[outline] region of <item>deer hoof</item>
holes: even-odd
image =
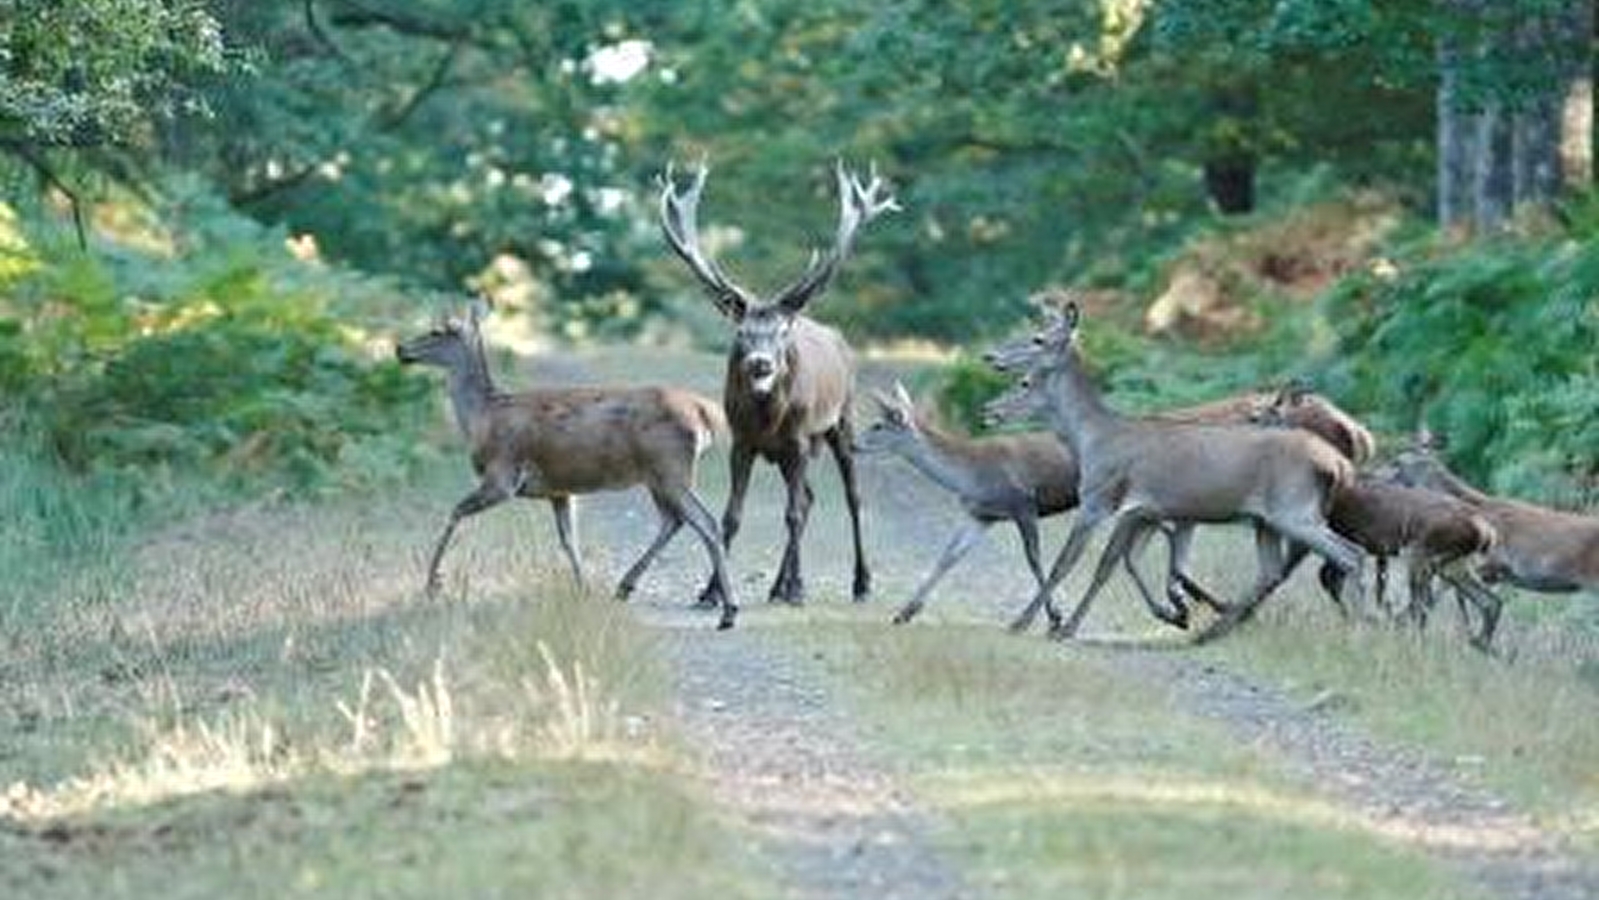
[[[805,601],[805,589],[802,582],[796,579],[791,581],[781,581],[773,586],[767,600],[772,603],[781,603],[797,607],[803,606]]]
[[[732,629],[735,624],[736,611],[730,609],[725,611],[719,620],[715,630],[724,631]]]
[[[892,623],[898,625],[909,623],[915,617],[920,610],[916,607],[911,605],[907,605],[899,610],[892,618]]]
[[[1190,619],[1187,608],[1178,606],[1168,609],[1155,611],[1156,617],[1166,624],[1182,630],[1188,630]]]
[[[722,596],[720,592],[712,588],[706,588],[691,605],[691,608],[707,610],[720,608],[722,605]]]

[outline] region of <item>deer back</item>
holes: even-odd
[[[1446,494],[1397,484],[1367,476],[1361,476],[1335,493],[1328,517],[1333,529],[1375,554],[1394,555],[1407,546],[1417,546],[1429,554],[1462,555],[1487,552],[1495,543],[1495,530],[1488,520],[1468,504]]]
[[[1083,493],[1121,482],[1136,486],[1137,494],[1128,494],[1123,502],[1155,506],[1170,517],[1205,521],[1227,521],[1241,514],[1269,515],[1322,513],[1332,493],[1355,478],[1354,466],[1323,440],[1302,431],[1215,425],[1191,425],[1129,420],[1126,428],[1083,465]]]
[[[695,461],[712,440],[721,420],[713,402],[685,390],[658,387],[626,388],[583,387],[579,388],[531,390],[498,398],[472,434],[474,467],[481,473],[494,468],[517,474],[526,496],[543,496],[621,488],[641,483],[662,484],[692,483]]]

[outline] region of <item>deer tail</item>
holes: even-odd
[[[695,412],[698,420],[695,431],[696,441],[696,455],[703,453],[715,444],[716,439],[728,436],[730,431],[726,417],[721,405],[707,398],[695,396],[694,401]]]

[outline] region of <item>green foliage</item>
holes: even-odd
[[[255,493],[274,487],[302,491],[396,479],[428,452],[413,439],[430,387],[389,361],[375,362],[361,344],[360,318],[350,315],[351,295],[376,297],[376,287],[312,268],[289,257],[280,238],[180,190],[175,193],[196,202],[186,214],[194,230],[163,237],[191,252],[172,255],[135,250],[130,243],[108,243],[103,251],[86,255],[41,232],[28,245],[34,264],[3,284],[9,299],[0,303],[0,375],[7,387],[8,415],[24,423],[56,459],[76,471],[192,472]]]
[[[40,147],[60,146],[81,147],[126,142],[156,114],[202,111],[204,99],[192,90],[192,83],[225,70],[227,62],[220,24],[200,3],[166,0],[7,0],[0,15],[0,138]]]
[[[1473,246],[1464,251],[1432,257],[1427,246],[1412,247],[1391,269],[1362,273],[1343,281],[1326,299],[1326,316],[1337,328],[1335,356],[1324,364],[1327,384],[1338,396],[1370,414],[1377,426],[1393,432],[1409,432],[1422,423],[1449,439],[1448,458],[1468,477],[1497,491],[1569,504],[1592,500],[1599,491],[1599,422],[1592,412],[1599,389],[1599,308],[1592,299],[1599,290],[1599,251],[1590,242],[1561,239],[1523,239]]]

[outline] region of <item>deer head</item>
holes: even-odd
[[[1033,372],[1063,363],[1067,352],[1073,346],[1080,317],[1080,310],[1076,301],[1068,298],[1059,310],[1045,307],[1045,326],[1032,335],[1003,344],[985,353],[984,358],[993,368],[1002,373],[1022,373]]]
[[[469,305],[466,317],[446,317],[426,333],[396,345],[396,358],[403,364],[422,364],[453,371],[463,371],[471,367],[482,355],[481,322],[491,310],[488,302],[479,296]]]
[[[769,396],[786,375],[789,364],[790,331],[796,318],[829,284],[848,255],[858,228],[884,212],[900,209],[874,169],[865,185],[840,162],[835,168],[841,209],[833,248],[813,251],[808,267],[796,280],[766,301],[732,281],[703,249],[697,227],[697,209],[709,169],[700,163],[685,189],[680,189],[671,166],[662,177],[661,222],[668,245],[702,283],[719,311],[737,324],[730,364],[755,396]]]
[[[914,402],[901,382],[896,380],[891,394],[874,390],[871,394],[880,414],[878,418],[856,437],[855,450],[866,453],[899,452],[920,440]]]
[[[1386,475],[1389,479],[1409,486],[1432,487],[1437,484],[1441,475],[1447,474],[1447,470],[1438,457],[1438,451],[1445,449],[1446,443],[1443,436],[1435,434],[1422,425],[1413,436],[1410,442],[1396,454],[1380,471],[1379,475]]]

